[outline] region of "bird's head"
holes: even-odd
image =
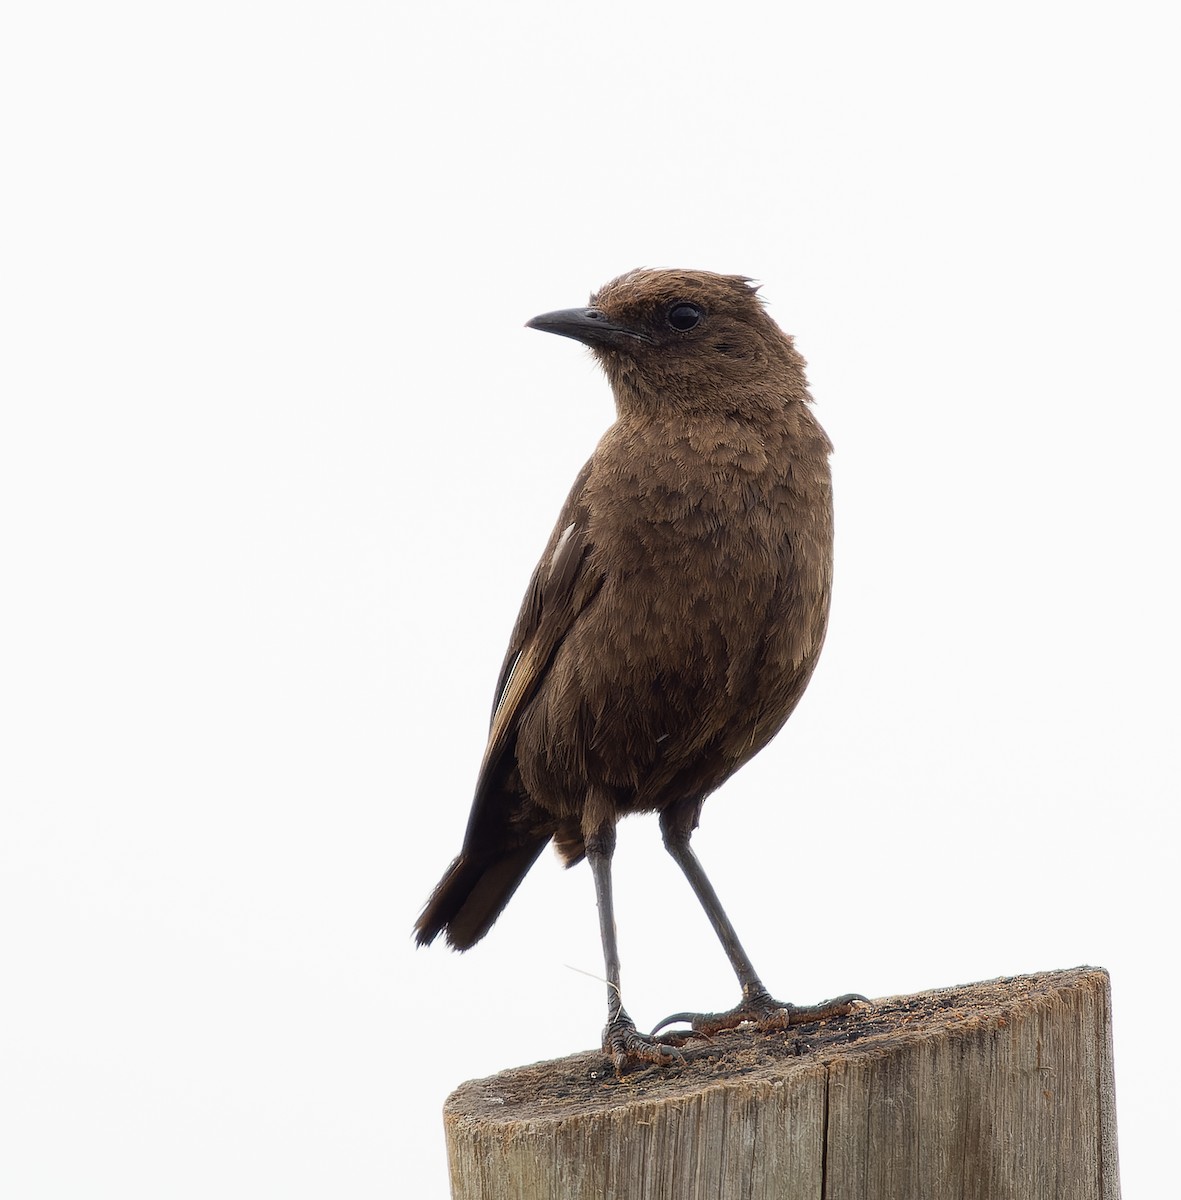
[[[579,340],[591,349],[608,374],[620,411],[707,410],[808,398],[801,357],[795,351],[790,338],[772,321],[749,278],[698,271],[637,269],[611,281],[592,296],[589,307],[560,310],[534,317],[527,326]]]

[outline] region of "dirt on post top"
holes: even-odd
[[[636,1103],[682,1098],[740,1078],[782,1079],[800,1072],[824,1071],[835,1059],[889,1053],[904,1043],[956,1031],[964,1035],[1004,1030],[1009,1014],[1017,1005],[1052,1004],[1058,992],[1087,985],[1106,987],[1106,973],[1095,967],[1078,968],[1005,978],[873,1001],[848,1016],[761,1034],[749,1026],[688,1042],[682,1049],[683,1059],[670,1067],[654,1067],[617,1078],[609,1058],[599,1050],[516,1068],[460,1085],[448,1099],[445,1110],[449,1120],[468,1118],[489,1122],[562,1120]]]

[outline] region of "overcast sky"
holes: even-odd
[[[851,989],[880,996],[1089,962],[1112,971],[1120,1143],[1126,1196],[1153,1195],[1174,1175],[1175,1094],[1160,1047],[1177,987],[1177,278],[1177,47],[1162,4],[630,4],[46,3],[9,6],[0,24],[0,251],[3,789],[0,831],[0,1194],[15,1197],[445,1197],[441,1103],[461,1080],[595,1045],[603,1020],[602,968],[590,874],[543,856],[491,935],[469,955],[411,949],[410,926],[463,835],[497,669],[526,582],[574,474],[613,415],[609,389],[583,349],[522,327],[639,264],[750,274],[807,359],[817,415],[836,443],[837,583],[829,642],[808,696],[779,739],[708,802],[696,846],[767,984],[804,1003]],[[621,827],[617,898],[626,1003],[641,1026],[683,1007],[728,1007],[737,993],[723,955],[648,817]]]

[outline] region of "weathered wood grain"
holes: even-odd
[[[617,1081],[604,1055],[591,1053],[517,1069],[462,1085],[447,1101],[444,1115],[455,1200],[939,1200],[1119,1200],[1108,976],[1101,969],[1077,968],[875,1001],[874,1011],[769,1036],[736,1030],[693,1052],[682,1068]]]

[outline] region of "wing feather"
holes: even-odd
[[[541,687],[558,648],[580,614],[593,599],[603,580],[589,566],[592,546],[583,493],[591,463],[580,471],[546,548],[532,576],[500,672],[486,749],[479,773],[465,844],[476,840],[499,794],[509,767],[521,714]]]

